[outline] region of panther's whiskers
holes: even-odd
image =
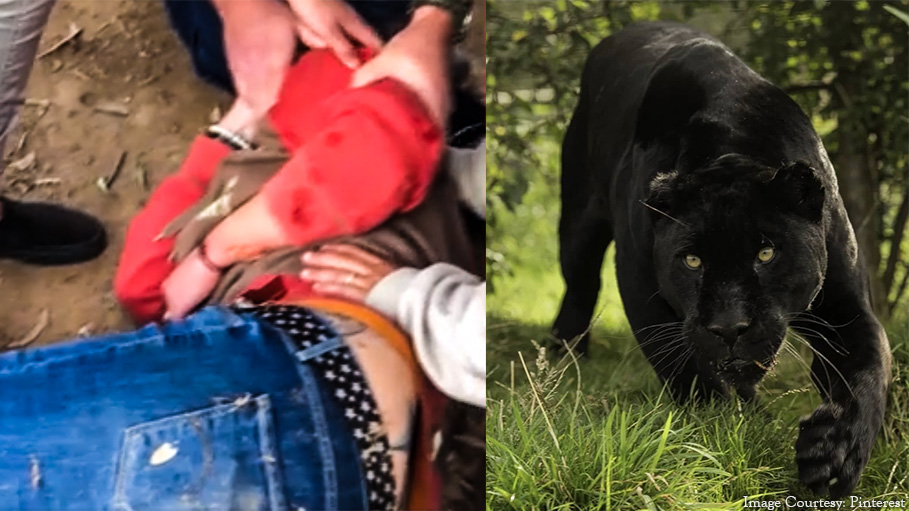
[[[825,370],[825,374],[829,383],[830,381],[830,376],[827,370],[828,365],[833,368],[836,373],[843,382],[853,398],[857,398],[851,386],[848,381],[839,369],[825,355],[816,349],[803,337],[796,332],[794,332],[792,337],[804,344],[818,357],[824,362],[823,366]]]
[[[814,329],[799,325],[790,325],[791,329],[800,334],[805,333],[811,336],[816,336],[825,341],[828,346],[841,356],[846,356],[850,353],[845,348],[841,348],[831,342],[828,338],[818,331]]]
[[[654,334],[644,340],[639,342],[637,346],[630,347],[624,354],[626,356],[637,349],[643,349],[654,344],[665,342],[670,338],[677,336],[681,338],[685,338],[681,334],[683,329],[679,326],[678,328],[666,329]]]
[[[693,352],[690,347],[686,346],[682,341],[685,336],[680,336],[673,338],[659,351],[649,357],[652,361],[657,355],[662,354],[662,357],[657,361],[651,363],[657,373],[660,373],[662,369],[669,366],[663,366],[662,364],[667,361],[667,358],[678,350],[678,348],[682,348],[682,352],[677,354],[674,358],[668,361],[670,363],[677,362],[687,355],[688,357]],[[682,363],[678,365],[685,365]]]
[[[654,207],[642,200],[638,200],[641,204],[650,209],[683,226],[690,229],[690,225],[673,217],[666,213]]]
[[[683,326],[677,326],[675,327],[666,327],[658,331],[652,333],[639,342],[639,346],[645,346],[661,340],[668,336],[672,335],[677,334],[683,330]]]

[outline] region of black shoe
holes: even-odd
[[[95,218],[76,210],[49,203],[33,202],[19,202],[1,196],[2,210],[0,221],[0,259],[13,259],[26,263],[41,265],[61,265],[77,263],[91,260],[101,254],[107,246],[107,237],[103,225]]]

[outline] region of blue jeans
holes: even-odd
[[[135,332],[69,342],[50,347],[0,354],[0,508],[28,510],[194,510],[365,509],[365,486],[356,445],[343,416],[305,361],[316,354],[298,353],[282,333],[247,315],[239,315],[223,307],[209,307],[182,321],[145,327]]]
[[[196,73],[204,80],[231,93],[235,92],[224,49],[222,23],[219,15],[208,0],[163,0],[173,27],[190,54]],[[473,147],[485,131],[485,105],[477,97],[457,88],[453,93],[452,103],[454,107],[449,122],[449,143],[457,147]],[[409,20],[410,0],[348,0],[349,4],[386,40],[405,27]]]

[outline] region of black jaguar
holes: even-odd
[[[729,395],[733,391],[750,400],[755,386],[775,362],[788,328],[801,330],[813,348],[812,378],[825,400],[814,413],[802,421],[796,447],[800,478],[815,491],[841,496],[851,492],[867,462],[883,418],[890,375],[890,355],[887,338],[872,309],[868,280],[827,153],[805,113],[781,90],[757,74],[717,40],[694,29],[673,23],[647,23],[630,27],[602,41],[590,54],[583,73],[579,102],[563,142],[559,260],[567,288],[552,332],[560,339],[574,342],[580,353],[588,352],[588,329],[600,286],[600,272],[606,247],[615,240],[617,280],[627,316],[644,354],[679,401],[694,396]]]

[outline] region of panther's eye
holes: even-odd
[[[691,269],[698,269],[702,263],[701,259],[697,256],[691,254],[687,254],[684,259],[686,266]]]
[[[770,262],[774,257],[775,253],[773,247],[763,247],[759,252],[757,258],[759,262],[764,263]]]

